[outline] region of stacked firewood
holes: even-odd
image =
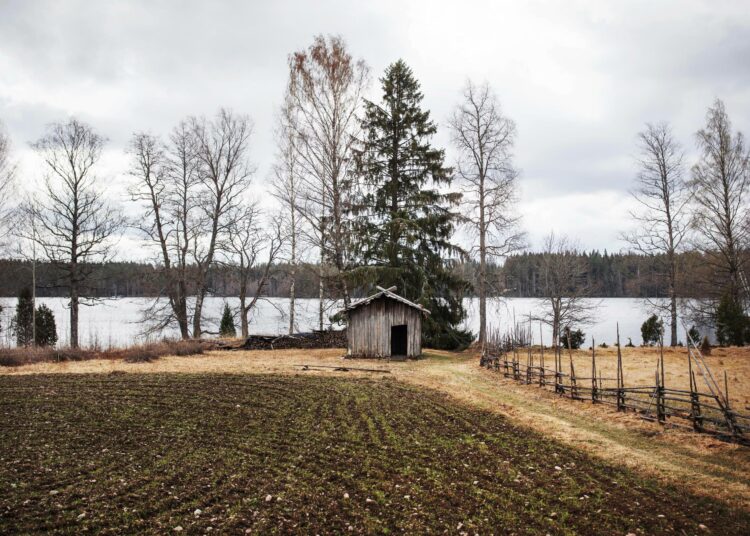
[[[307,333],[299,333],[291,335],[250,335],[246,340],[242,347],[243,349],[256,350],[283,349],[305,349],[328,348],[346,348],[347,344],[346,329],[342,330],[331,330],[315,331]]]

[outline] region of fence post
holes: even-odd
[[[688,348],[688,364],[689,372],[690,390],[691,408],[690,417],[695,431],[701,431],[702,427],[703,417],[702,419],[699,397],[696,386],[695,376],[692,367],[692,360],[689,347]],[[690,343],[688,340],[688,346]]]
[[[619,321],[617,324],[617,411],[624,411],[625,407],[624,392],[624,381],[622,367],[622,362],[621,345],[619,331]]]
[[[567,335],[568,345],[568,349],[570,365],[570,372],[571,394],[571,398],[578,398],[578,393],[573,360],[572,355],[572,350],[570,336],[570,329],[568,329]]]
[[[657,368],[657,418],[659,422],[664,423],[666,419],[665,399],[664,372],[663,340],[663,335],[661,334],[659,343],[660,351],[660,356]]]
[[[595,346],[595,341],[592,336],[592,367],[591,380],[592,384],[591,391],[592,402],[596,403],[598,399],[598,394],[596,374],[596,369]]]
[[[543,335],[542,328],[542,324],[540,321],[540,353],[541,351],[540,360],[540,374],[539,385],[543,387],[546,385],[544,355]]]
[[[737,438],[741,435],[740,430],[736,427],[733,412],[730,405],[730,401],[728,393],[728,377],[727,372],[728,371],[724,370],[725,394],[725,399],[726,403],[725,408],[725,416],[729,428],[733,438]]]

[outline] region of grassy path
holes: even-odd
[[[474,359],[459,359],[451,355],[432,354],[429,365],[418,368],[418,373],[404,375],[405,380],[413,384],[438,389],[457,399],[506,415],[542,433],[586,450],[597,456],[670,480],[683,483],[695,491],[722,497],[740,506],[750,508],[750,449],[729,444],[690,432],[667,430],[657,424],[643,422],[635,416],[618,414],[606,406],[594,406],[588,402],[567,400],[534,386],[520,385],[513,381],[504,379],[501,374],[478,368]]]

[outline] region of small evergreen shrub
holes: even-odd
[[[232,338],[236,337],[236,330],[232,313],[227,303],[225,305],[220,325],[220,336],[227,338]]]
[[[716,337],[719,344],[723,346],[733,345],[738,346],[744,345],[750,338],[749,334],[750,328],[750,319],[745,314],[741,304],[728,293],[721,298],[716,311]]]
[[[36,328],[36,345],[43,347],[54,347],[58,340],[56,329],[56,324],[53,312],[45,304],[41,304],[37,307],[35,320]]]
[[[641,325],[641,332],[643,341],[643,345],[653,345],[659,343],[660,338],[663,331],[663,321],[658,318],[654,313]]]
[[[580,349],[585,340],[585,334],[581,329],[572,330],[568,325],[561,331],[561,343],[564,348]]]
[[[16,308],[16,312],[13,321],[16,337],[16,343],[18,347],[23,347],[31,345],[33,341],[33,313],[34,305],[32,291],[27,287],[23,287],[19,293]]]
[[[688,331],[689,338],[696,344],[699,344],[702,339],[702,338],[699,332],[695,326],[692,326]]]

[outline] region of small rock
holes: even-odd
[[[554,519],[555,518],[556,518],[558,514],[556,513],[558,512],[552,512],[550,515],[550,517]]]
[[[704,531],[708,531],[708,527],[707,526],[703,524],[700,524],[698,525],[699,529],[700,529]]]
[[[478,480],[474,480],[476,481],[473,481],[473,485],[478,485],[479,481]]]
[[[82,513],[77,516],[77,520],[80,521],[86,517],[86,514],[84,513]]]
[[[48,493],[53,496],[59,494],[59,491],[57,490],[52,490]]]
[[[464,526],[462,522],[459,522],[457,526],[457,530],[460,530]]]
[[[181,526],[177,526],[173,529],[175,532],[179,532],[183,531],[183,527]]]
[[[366,498],[366,503],[374,503],[375,501],[370,498]]]
[[[273,499],[272,495],[268,494],[265,498],[265,502],[269,502]]]
[[[343,496],[344,499],[349,499],[350,497],[348,493],[346,491]]]
[[[665,515],[661,514],[657,515],[658,518],[665,518]]]
[[[410,495],[404,495],[404,499],[408,499],[407,500],[411,498]]]
[[[558,466],[556,466],[554,467],[555,471],[562,471],[562,467]]]
[[[202,514],[202,510],[200,509],[196,509],[194,512],[194,514],[196,517],[201,515]]]

